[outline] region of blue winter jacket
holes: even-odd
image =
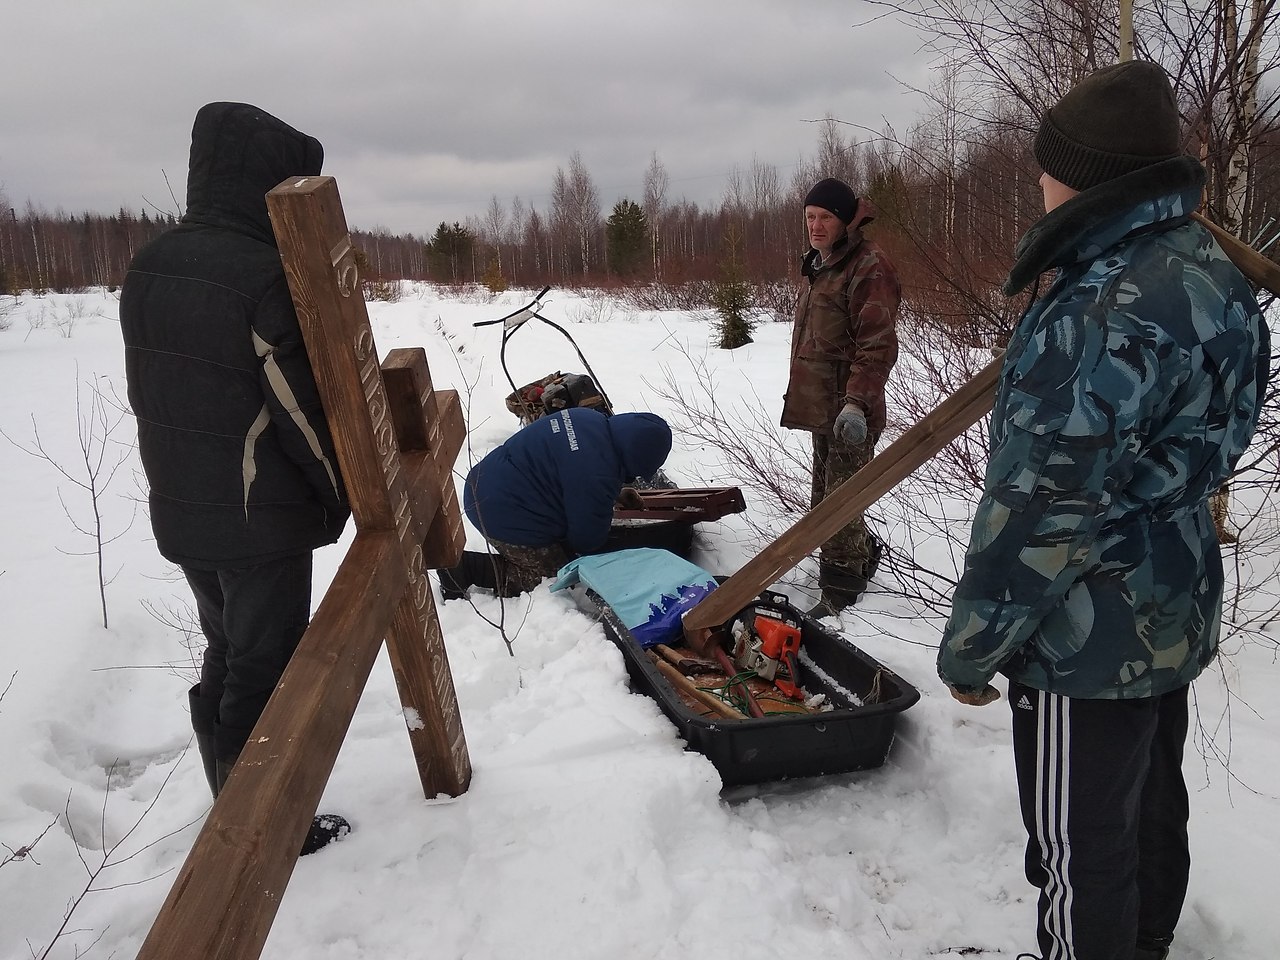
[[[664,463],[672,444],[671,430],[663,419],[651,413],[623,413],[609,417],[589,408],[571,408],[531,422],[473,466],[464,483],[464,509],[471,522],[486,538],[523,546],[548,546],[559,542],[573,555],[592,553],[603,547],[610,531],[615,501],[624,485],[653,476]]]
[[[980,689],[998,671],[1028,686],[1075,698],[1153,697],[1188,684],[1210,662],[1217,650],[1224,585],[1220,549],[1207,502],[1229,475],[1252,437],[1268,375],[1268,333],[1248,284],[1205,229],[1188,218],[1200,199],[1204,171],[1190,158],[1179,157],[1085,191],[1044,217],[1022,242],[1007,292],[1027,284],[1048,266],[1058,268],[1051,287],[1020,321],[1007,350],[990,427],[991,454],[962,577],[955,592],[937,666],[944,681],[965,693]]]

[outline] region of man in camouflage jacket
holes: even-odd
[[[1027,833],[1026,876],[1040,888],[1038,942],[1045,960],[1156,960],[1166,957],[1186,892],[1188,798],[1181,771],[1189,684],[1216,655],[1224,576],[1208,499],[1227,478],[1252,437],[1267,376],[1268,335],[1250,287],[1204,228],[1189,219],[1205,184],[1201,164],[1181,154],[1176,106],[1164,71],[1151,63],[1127,62],[1089,75],[1045,115],[1035,145],[1047,213],[1022,240],[1005,291],[1013,295],[1053,268],[1052,286],[1024,315],[1008,346],[990,427],[991,454],[964,569],[941,645],[938,672],[959,701],[980,705],[996,698],[989,683],[998,671],[1009,678],[1016,774]]]
[[[798,299],[793,330],[789,380],[781,420],[781,426],[813,432],[812,508],[869,461],[886,421],[885,384],[899,353],[895,325],[901,289],[894,267],[878,244],[863,235],[863,228],[875,218],[873,206],[840,180],[829,178],[816,183],[804,200],[806,225],[812,247],[801,265],[806,282]],[[879,559],[880,549],[860,516],[823,544],[820,563],[821,600],[810,613],[827,617],[853,603],[866,586]]]

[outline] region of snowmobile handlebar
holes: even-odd
[[[473,327],[479,327],[500,324],[504,325],[504,330],[514,329],[530,319],[537,318],[545,321],[547,319],[537,314],[537,308],[541,306],[540,301],[552,288],[548,284],[526,305],[507,315],[493,320],[480,321],[473,323]]]

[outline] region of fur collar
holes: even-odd
[[[1155,164],[1103,183],[1080,193],[1041,218],[1020,240],[1015,250],[1016,260],[1002,289],[1008,297],[1023,290],[1045,271],[1078,261],[1083,255],[1091,259],[1131,233],[1159,225],[1163,230],[1180,225],[1198,204],[1206,173],[1200,163],[1187,155]]]

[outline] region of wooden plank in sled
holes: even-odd
[[[745,500],[739,487],[724,487],[647,489],[637,491],[644,505],[641,509],[615,508],[614,519],[669,520],[691,523],[717,520],[729,514],[742,512],[746,510]]]

